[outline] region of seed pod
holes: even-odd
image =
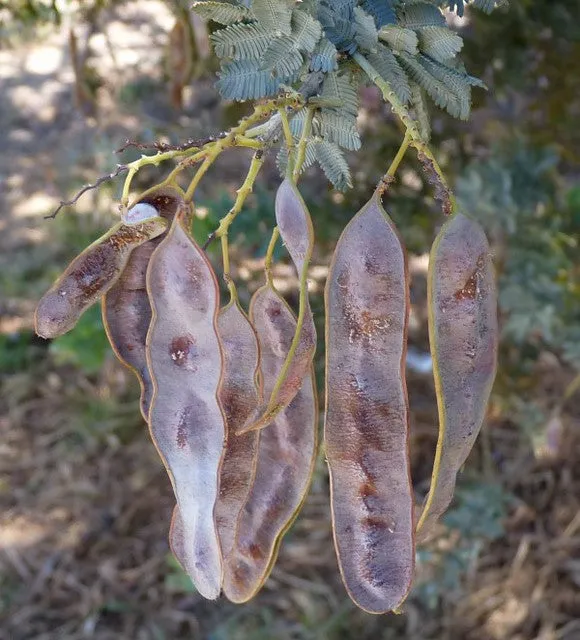
[[[261,398],[262,386],[259,374],[259,350],[257,336],[249,320],[235,300],[219,311],[217,326],[224,357],[224,370],[219,395],[226,416],[227,434],[227,444],[221,471],[219,494],[215,509],[215,514],[222,551],[224,558],[230,552],[234,543],[235,529],[239,514],[247,496],[256,465],[258,440],[259,435],[256,431],[237,436],[236,431],[242,426]]]
[[[270,426],[260,432],[256,470],[248,497],[239,517],[233,550],[224,561],[224,592],[231,601],[238,603],[245,602],[254,596],[266,580],[274,564],[282,537],[293,522],[306,497],[315,463],[318,413],[313,370],[311,366],[301,388],[288,407],[280,411]],[[254,294],[250,308],[250,317],[258,336],[261,353],[261,364],[265,394],[271,393],[278,372],[287,353],[295,331],[296,321],[288,305],[270,286],[264,286]]]
[[[241,433],[252,429],[260,429],[271,423],[274,417],[290,403],[299,390],[312,364],[316,348],[316,331],[308,298],[307,281],[307,272],[313,249],[314,241],[313,227],[309,212],[296,187],[290,180],[284,179],[277,192],[275,206],[277,223],[281,238],[289,253],[298,273],[300,284],[300,309],[297,327],[291,348],[284,362],[277,373],[277,379],[267,400],[250,418]]]
[[[154,218],[141,223],[129,225],[122,223],[116,225],[76,257],[40,301],[35,312],[35,329],[37,334],[45,338],[54,338],[67,332],[73,328],[84,311],[102,297],[116,282],[126,266],[132,251],[149,240],[162,234],[167,228],[167,222],[161,218]]]
[[[457,474],[465,462],[481,428],[496,371],[498,341],[497,302],[494,272],[487,240],[480,224],[458,212],[443,225],[433,245],[430,256],[428,280],[429,333],[439,414],[439,434],[430,489],[417,529],[422,539],[428,534],[437,520],[445,511],[452,500]]]
[[[188,234],[178,214],[167,235],[151,256],[147,273],[147,286],[153,315],[147,337],[147,360],[154,387],[149,418],[151,435],[171,478],[183,529],[181,538],[183,545],[178,558],[202,595],[211,599],[219,597],[221,581],[221,556],[214,513],[225,434],[224,416],[217,396],[222,370],[222,355],[216,328],[216,320],[219,307],[219,292],[215,275],[205,255]]]
[[[121,362],[135,372],[141,387],[141,410],[143,417],[147,422],[153,389],[146,361],[145,344],[151,317],[151,310],[146,287],[146,273],[151,255],[162,239],[162,235],[142,245],[133,251],[121,276],[113,287],[107,292],[102,301],[102,310],[104,327],[113,350]],[[170,223],[182,201],[178,193],[172,189],[159,189],[146,196],[128,210],[124,216],[125,222],[134,223],[153,215],[162,217]]]
[[[370,613],[383,613],[396,609],[405,598],[410,588],[414,565],[413,494],[410,476],[408,402],[404,372],[409,308],[409,291],[406,253],[394,225],[382,207],[379,195],[376,191],[371,199],[348,224],[338,241],[330,267],[325,293],[326,311],[326,409],[324,437],[330,476],[333,533],[340,571],[349,595],[358,606]]]

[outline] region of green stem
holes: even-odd
[[[401,145],[390,166],[385,175],[384,179],[387,183],[392,178],[393,178],[411,142],[411,135],[407,132]]]
[[[250,136],[245,135],[253,126],[279,109],[288,107],[295,110],[303,106],[303,99],[296,95],[273,99],[256,106],[252,114],[244,118],[226,134],[216,140],[211,140],[201,147],[192,147],[188,149],[179,149],[156,153],[151,156],[143,156],[127,165],[128,171],[122,190],[122,204],[126,206],[129,200],[129,194],[132,181],[137,172],[144,166],[151,165],[157,166],[166,160],[186,156],[179,164],[158,187],[173,183],[177,174],[187,167],[202,160],[207,161],[200,176],[194,176],[194,184],[189,186],[185,195],[191,198],[199,180],[222,151],[227,148],[235,146],[260,150],[264,147],[263,143],[254,139],[256,131]]]
[[[237,191],[236,201],[226,216],[220,220],[218,228],[215,232],[215,237],[221,238],[228,233],[229,228],[241,210],[249,194],[252,192],[255,181],[263,165],[264,161],[263,154],[258,151],[253,157],[246,177],[242,185]]]
[[[407,133],[411,139],[410,143],[419,153],[420,160],[426,159],[426,164],[432,169],[438,181],[448,196],[450,213],[456,212],[457,203],[450,189],[444,174],[428,145],[422,137],[417,124],[411,116],[407,108],[399,99],[389,82],[385,80],[365,57],[359,52],[354,52],[353,58],[370,79],[381,91],[384,99],[390,104],[393,111],[405,127]]]
[[[279,112],[281,119],[283,131],[288,153],[287,167],[286,172],[287,177],[291,176],[294,165],[295,157],[295,149],[294,138],[290,129],[289,120],[285,109],[280,109]]]
[[[299,178],[300,173],[305,160],[307,144],[309,138],[311,134],[313,118],[314,116],[315,108],[309,106],[297,149],[297,154],[292,176],[292,181],[296,184]]]
[[[265,259],[264,269],[268,285],[273,286],[273,280],[271,270],[274,250],[279,237],[279,230],[277,226],[273,228],[272,234],[267,250],[266,254]]]

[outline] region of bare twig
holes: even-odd
[[[199,139],[189,139],[182,143],[174,145],[158,141],[155,141],[151,143],[141,143],[137,141],[126,139],[125,144],[114,152],[119,154],[129,148],[135,148],[141,150],[157,150],[158,152],[175,151],[184,151],[196,148],[200,148],[209,143],[214,141],[218,138],[225,136],[225,132],[216,136],[211,136]]]
[[[119,163],[114,171],[97,179],[93,184],[88,184],[82,187],[71,200],[65,201],[61,200],[58,207],[54,210],[52,214],[45,216],[45,219],[54,219],[63,207],[74,205],[85,192],[98,188],[103,183],[111,180],[128,171],[128,166]]]
[[[207,239],[203,245],[202,248],[203,251],[206,251],[209,246],[214,240],[216,237],[216,233],[215,231],[211,233],[210,233]]]

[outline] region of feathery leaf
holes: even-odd
[[[281,34],[289,35],[291,31],[291,10],[287,0],[252,0],[252,10],[256,18],[262,26],[273,31],[273,35]]]
[[[336,112],[329,109],[322,109],[320,116],[320,121],[321,133],[325,140],[333,142],[346,149],[351,150],[357,150],[361,147],[361,142],[359,134],[356,128],[356,121],[349,115],[345,115],[341,112]]]
[[[336,70],[338,66],[338,53],[336,47],[327,38],[323,37],[316,46],[312,54],[310,62],[310,71],[320,71],[327,73],[330,71]]]
[[[221,24],[228,25],[238,22],[244,19],[249,19],[253,17],[252,12],[245,6],[237,4],[232,4],[227,2],[209,1],[203,0],[194,3],[191,8],[200,16],[207,20],[212,20]]]
[[[378,37],[377,31],[373,17],[367,13],[360,7],[356,7],[354,10],[355,26],[355,39],[360,48],[364,50],[370,51],[376,46]]]
[[[220,58],[232,58],[236,60],[247,59],[259,59],[263,54],[272,40],[272,33],[259,24],[255,23],[247,24],[235,24],[221,29],[213,33],[210,38],[214,46],[216,55]]]
[[[262,69],[267,69],[273,71],[279,78],[290,79],[301,66],[303,61],[302,55],[296,46],[296,42],[289,36],[279,36],[273,40],[264,53],[261,59]]]
[[[423,53],[440,62],[444,62],[455,57],[463,46],[463,39],[446,27],[437,27],[431,26],[418,29],[419,47]]]
[[[391,0],[362,0],[361,5],[364,10],[373,17],[373,18],[378,29],[388,24],[395,23],[396,19]]]
[[[411,93],[406,73],[404,72],[396,58],[389,48],[379,43],[375,51],[370,53],[367,57],[372,66],[374,67],[382,78],[388,82],[399,99],[404,104],[408,103]]]
[[[341,191],[345,191],[352,186],[351,174],[348,165],[340,148],[331,142],[325,141],[317,141],[314,148],[317,161],[321,167],[328,180],[333,184],[335,188]]]
[[[291,25],[292,30],[291,35],[295,42],[298,49],[311,53],[315,48],[322,35],[322,28],[319,22],[307,13],[299,9],[295,9],[292,14]]]
[[[413,55],[418,52],[418,38],[416,32],[410,29],[396,25],[389,25],[380,29],[378,36],[381,40],[385,42],[395,51],[405,51]]]
[[[237,60],[223,65],[216,86],[223,97],[241,101],[249,99],[258,99],[275,95],[280,87],[280,80],[272,76],[270,71],[261,69],[258,61],[246,60]]]
[[[427,26],[445,26],[446,22],[444,17],[439,8],[435,5],[424,2],[409,4],[405,4],[397,11],[398,17],[398,23],[402,26],[412,29],[415,29]]]
[[[411,104],[414,110],[417,123],[423,140],[427,142],[430,140],[431,132],[430,118],[428,109],[423,91],[419,85],[414,82],[410,83],[411,93]]]
[[[325,77],[320,94],[322,98],[333,99],[338,99],[342,105],[340,110],[350,114],[355,118],[358,114],[358,97],[357,86],[352,82],[347,74],[339,75],[339,72],[332,72]]]
[[[433,76],[432,69],[427,69],[424,65],[424,56],[415,57],[401,51],[398,55],[401,66],[405,69],[411,79],[414,81],[432,98],[436,105],[447,110],[454,117],[465,119],[469,113],[470,97],[470,88],[468,84],[461,86],[457,92],[457,87],[451,88],[438,77]]]

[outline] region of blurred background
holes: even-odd
[[[86,183],[137,156],[135,150],[113,153],[128,139],[177,141],[210,135],[232,125],[249,107],[221,102],[212,86],[216,64],[208,54],[206,28],[188,18],[187,2],[152,0],[11,0],[0,3],[0,412],[0,640],[123,639],[154,640],[365,639],[572,640],[580,638],[580,146],[580,4],[577,0],[518,0],[488,16],[473,10],[454,22],[466,41],[462,56],[469,71],[485,80],[490,91],[475,90],[472,121],[460,124],[433,110],[433,146],[463,206],[484,225],[492,244],[499,280],[502,337],[499,370],[487,422],[461,476],[454,503],[435,536],[419,550],[415,587],[401,615],[373,617],[356,609],[341,586],[331,540],[327,476],[322,452],[308,501],[283,543],[277,565],[259,596],[245,606],[204,602],[168,552],[167,535],[173,500],[169,482],[138,411],[138,383],[115,359],[105,339],[98,307],[90,309],[73,331],[52,343],[33,336],[32,316],[36,301],[71,259],[115,221],[121,182],[107,183],[52,220],[42,218]],[[437,435],[437,416],[428,348],[425,305],[427,254],[442,217],[412,153],[408,154],[386,203],[411,253],[412,301],[408,379],[412,414],[412,469],[418,501],[427,493]],[[322,380],[324,278],[333,246],[345,223],[368,197],[400,144],[401,133],[374,89],[365,90],[359,122],[364,148],[349,158],[355,187],[344,195],[331,190],[321,174],[311,168],[301,184],[315,221],[317,247],[310,274],[314,309],[319,323],[318,376]],[[273,220],[273,196],[278,177],[271,157],[252,196],[232,230],[235,271],[244,302],[261,282],[262,258]],[[223,156],[200,185],[195,233],[202,241],[228,209],[249,165],[248,152],[233,150]],[[296,303],[296,282],[281,252],[276,281],[291,302]],[[138,190],[154,185],[170,168],[141,170],[133,186]]]

